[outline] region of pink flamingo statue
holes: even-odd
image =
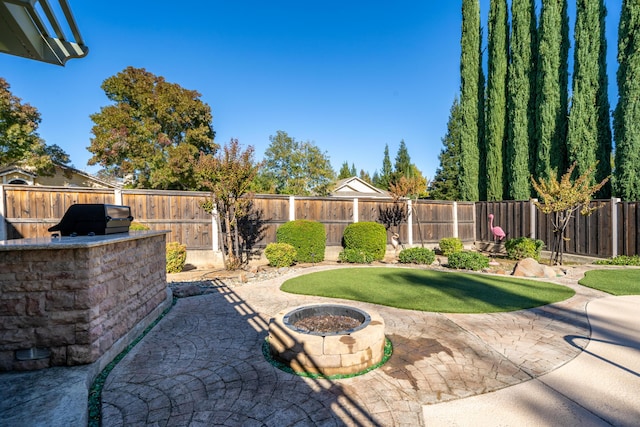
[[[502,228],[498,226],[493,227],[493,220],[494,216],[493,214],[489,214],[489,227],[493,235],[494,241],[502,241],[506,236],[506,234]]]

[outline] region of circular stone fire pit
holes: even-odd
[[[341,374],[345,375],[358,373],[381,362],[384,356],[385,339],[384,330],[384,321],[380,315],[372,311],[366,312],[349,306],[330,304],[322,304],[299,307],[292,310],[279,312],[271,321],[269,327],[269,344],[271,355],[287,364],[296,372],[317,373],[329,376]],[[326,325],[331,323],[340,324],[344,323],[349,324],[354,323],[355,326],[341,330],[327,330]],[[309,324],[321,325],[315,330],[307,330]],[[352,319],[356,321],[344,322]]]

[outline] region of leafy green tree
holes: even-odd
[[[597,184],[592,183],[595,170],[595,164],[588,168],[576,179],[572,181],[572,175],[578,163],[574,162],[560,180],[554,174],[547,179],[532,180],[533,187],[537,192],[540,198],[540,202],[535,202],[536,207],[544,214],[552,214],[551,220],[553,228],[553,242],[551,248],[551,258],[550,263],[561,265],[563,261],[564,243],[567,239],[566,230],[575,212],[579,210],[582,215],[589,215],[599,208],[599,206],[591,206],[591,199],[606,183],[610,178],[606,178]]]
[[[40,137],[37,130],[42,118],[36,108],[23,102],[10,91],[10,86],[6,80],[0,77],[0,166],[16,164],[32,169],[40,175],[50,175],[54,173],[54,163],[69,164],[69,157],[59,146],[55,145],[48,146]]]
[[[460,149],[460,195],[463,200],[474,201],[479,200],[479,169],[480,155],[481,115],[485,114],[479,107],[479,94],[484,91],[480,77],[481,73],[481,45],[480,8],[478,0],[462,0],[462,25],[460,70],[461,80],[461,92],[460,107],[462,111],[462,119]]]
[[[94,123],[92,130],[94,136],[88,149],[93,155],[89,161],[90,165],[101,165],[114,176],[130,179],[132,187],[160,189],[197,189],[193,165],[200,155],[214,154],[218,146],[213,142],[214,136],[210,107],[201,101],[199,92],[185,89],[141,68],[128,67],[121,72],[105,80],[101,86],[107,97],[114,104],[102,107],[100,112],[90,116]]]
[[[351,176],[357,176],[357,170],[355,166],[356,165],[352,163],[350,171]]]
[[[350,169],[347,161],[345,161],[342,165],[337,178],[339,180],[348,178],[352,176],[351,171]]]
[[[538,33],[539,41],[538,48],[536,108],[536,138],[537,144],[535,170],[535,177],[548,179],[554,171],[559,176],[567,167],[567,158],[566,141],[568,106],[568,74],[569,30],[567,6],[567,0],[543,0]]]
[[[441,139],[444,147],[439,154],[440,164],[430,185],[429,191],[432,198],[439,200],[460,200],[460,189],[459,185],[460,169],[460,146],[462,119],[462,110],[456,97],[450,110],[450,114],[447,125],[447,134]]]
[[[486,143],[486,199],[490,201],[503,200],[505,184],[504,175],[504,161],[507,127],[507,115],[506,111],[507,93],[507,74],[509,39],[507,0],[491,0],[488,25],[488,70],[486,108],[486,129],[485,133]]]
[[[576,14],[573,85],[572,98],[568,124],[567,144],[569,162],[576,162],[576,174],[581,175],[597,162],[596,173],[592,176],[593,182],[600,182],[611,174],[611,166],[612,140],[609,115],[608,84],[606,69],[605,8],[603,0],[578,0]],[[610,197],[611,191],[609,181],[599,191],[597,197],[602,198]]]
[[[640,126],[640,71],[640,23],[640,3],[634,0],[623,0],[622,8],[618,32],[618,62],[619,66],[617,71],[618,101],[614,114],[614,130],[616,147],[615,154],[615,184],[617,196],[629,201],[640,201]]]
[[[533,172],[531,154],[535,152],[535,146],[530,142],[534,141],[535,124],[535,75],[536,29],[535,0],[513,0],[511,6],[512,17],[511,58],[508,70],[508,81],[507,85],[508,97],[508,136],[506,164],[508,188],[507,197],[516,200],[528,200],[531,194],[529,178]]]
[[[324,153],[315,145],[309,141],[303,142],[297,141],[283,131],[277,131],[276,136],[270,136],[270,144],[265,153],[265,168],[260,172],[263,189],[278,194],[307,195],[327,195],[335,178],[335,173],[332,168],[328,155]]]
[[[390,158],[388,144],[385,145],[382,167],[380,174],[376,171],[374,174],[374,185],[379,188],[385,190],[389,190],[389,185],[392,179],[393,175],[393,169],[392,164]],[[375,178],[377,174],[377,179]]]
[[[228,270],[235,270],[242,264],[239,219],[246,216],[252,199],[250,192],[251,186],[258,172],[260,165],[254,162],[254,148],[250,146],[243,150],[237,139],[232,139],[215,155],[210,154],[200,155],[194,165],[195,174],[200,187],[212,192],[213,198],[212,203],[216,208],[218,214],[224,223],[224,242],[226,249],[225,265]]]

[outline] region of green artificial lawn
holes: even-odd
[[[503,312],[535,307],[564,300],[573,296],[575,292],[570,288],[546,282],[482,274],[461,273],[405,268],[391,268],[345,268],[313,273],[290,279],[283,283],[281,290],[292,293],[354,300],[405,309],[435,312],[458,313],[474,313]]]
[[[586,272],[584,278],[579,281],[579,284],[618,296],[623,295],[636,295],[640,294],[640,269],[633,269],[594,270]]]

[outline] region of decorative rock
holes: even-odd
[[[539,264],[535,259],[531,258],[526,258],[521,260],[517,263],[512,276],[523,277],[555,278],[557,275],[554,269],[550,267]]]

